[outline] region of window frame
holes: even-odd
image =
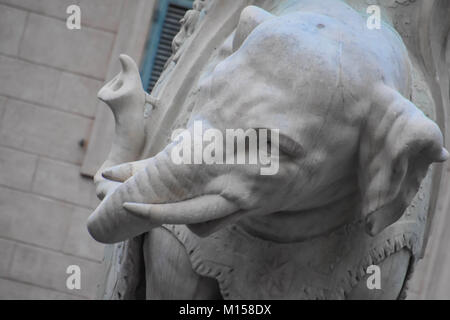
[[[154,67],[155,62],[157,55],[165,20],[167,15],[168,10],[170,5],[174,5],[185,8],[187,10],[192,9],[193,5],[193,0],[158,0],[158,7],[155,11],[154,21],[152,25],[147,44],[146,52],[144,58],[141,68],[141,76],[143,87],[146,91],[149,85]]]

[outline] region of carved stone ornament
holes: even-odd
[[[110,155],[95,177],[98,195],[103,201],[88,219],[88,230],[97,241],[111,244],[105,258],[105,276],[100,295],[107,299],[190,299],[194,298],[257,299],[394,299],[404,297],[407,282],[424,249],[440,168],[430,164],[445,161],[449,155],[443,145],[442,122],[436,120],[446,106],[442,99],[449,74],[441,65],[450,23],[443,13],[450,7],[447,1],[280,0],[240,1],[197,1],[182,21],[183,26],[173,45],[174,53],[150,96],[143,91],[137,65],[127,56],[121,55],[122,72],[100,90],[98,97],[112,108],[116,121],[116,136]],[[217,138],[231,130],[255,130],[260,141],[262,132],[271,137],[267,145],[257,144],[258,152],[263,148],[278,167],[270,174],[263,174],[263,159],[250,164],[225,162],[217,153],[235,146]],[[174,156],[180,150],[197,158],[199,148],[204,152],[214,139],[213,162],[175,163]],[[380,266],[383,291],[369,290],[366,285],[367,269],[372,265]],[[366,8],[374,3],[381,9],[380,28],[368,28]],[[213,138],[182,149],[182,136],[203,137],[210,132],[220,133]],[[251,157],[252,148],[246,148],[241,155]]]

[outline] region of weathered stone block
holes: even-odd
[[[38,165],[35,180],[32,189],[35,193],[69,202],[86,207],[90,207],[96,197],[95,192],[95,187],[91,179],[81,177],[79,173],[80,167],[75,165],[52,160],[45,158],[41,158]]]
[[[21,10],[4,5],[0,5],[0,52],[5,54],[14,55],[18,54],[20,41],[24,30],[27,13],[26,11]]]
[[[0,263],[0,277],[6,275],[8,271],[9,267],[9,264],[12,258],[14,250],[15,246],[14,248],[15,243],[12,241],[7,240],[3,239],[0,239],[0,258],[1,256]]]
[[[35,171],[38,156],[4,147],[0,147],[0,184],[2,185],[24,190],[29,191],[31,187],[33,175]]]
[[[89,133],[92,120],[83,117],[62,112],[11,99],[9,99],[6,105],[6,109],[4,113],[0,128],[0,144],[13,147],[46,156],[67,161],[73,163],[81,163],[84,152],[79,144],[80,140],[85,139]]]
[[[2,96],[0,96],[0,122],[1,122],[5,108],[5,104],[7,100],[7,98]]]
[[[93,118],[95,114],[98,101],[97,98],[97,93],[101,86],[102,82],[91,78],[85,77],[70,73],[62,72],[60,80],[56,89],[55,97],[52,102],[52,106],[62,110],[71,112]]]
[[[47,67],[40,66],[20,60],[0,55],[0,94],[47,105],[51,105],[55,95],[55,88],[57,88],[60,78],[61,72]]]
[[[109,54],[112,49],[114,38],[113,34],[99,30],[85,27],[81,30],[69,30],[64,21],[36,14],[30,14],[21,45],[19,55],[23,58],[39,63],[48,65],[66,70],[83,74],[101,79],[105,76],[109,60]]]
[[[60,250],[62,246],[62,241],[66,236],[70,217],[75,207],[31,194],[0,187],[0,236],[57,250]]]
[[[78,4],[81,9],[81,20],[82,26],[89,26],[103,29],[115,32],[117,29],[120,22],[120,12],[121,14],[123,0],[82,0],[78,1],[68,0],[42,0],[38,1],[34,0],[0,0],[0,3],[4,3],[23,8],[28,10],[46,15],[57,17],[65,20],[68,16],[66,10],[69,5]]]
[[[91,259],[93,260],[102,261],[104,253],[104,246],[91,238],[87,231],[86,224],[87,219],[91,211],[80,208],[74,211],[69,221],[69,227],[63,247],[63,252],[69,254]]]
[[[0,94],[42,104],[73,113],[79,114],[84,116],[91,117],[95,114],[97,102],[96,94],[102,82],[91,78],[67,72],[60,71],[47,67],[41,66],[4,56],[0,56]],[[5,97],[0,97],[0,113],[1,111],[2,101]]]
[[[56,291],[30,285],[10,280],[0,278],[0,299],[3,300],[79,300],[84,298],[79,296],[71,295]]]
[[[74,294],[89,298],[94,298],[96,293],[96,289],[99,278],[99,273],[101,270],[101,264],[56,252],[26,245],[17,244],[16,250],[11,264],[10,275],[10,279],[19,279],[25,282],[46,288],[53,289],[70,294]],[[66,285],[66,281],[69,274],[66,273],[67,267],[71,265],[76,265],[80,267],[81,273],[81,290],[69,290]]]

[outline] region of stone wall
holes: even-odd
[[[85,221],[92,210],[97,204],[92,179],[80,177],[80,169],[85,153],[84,141],[89,139],[97,104],[96,94],[106,77],[119,26],[124,0],[0,0],[0,299],[14,298],[25,299],[77,299],[94,298],[101,269],[100,261],[103,257],[103,246],[91,239],[86,230]],[[78,4],[81,9],[81,30],[70,30],[66,28],[66,8],[71,4]],[[70,265],[78,265],[81,269],[81,290],[67,290],[66,285],[66,268]]]

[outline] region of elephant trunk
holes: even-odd
[[[175,165],[169,156],[173,145],[169,146],[153,158],[141,161],[142,169],[132,175],[113,192],[106,197],[88,219],[88,230],[92,237],[102,243],[115,243],[138,235],[163,224],[197,224],[225,217],[238,211],[237,205],[221,196],[219,192],[205,193],[205,186],[213,180],[201,165]]]

